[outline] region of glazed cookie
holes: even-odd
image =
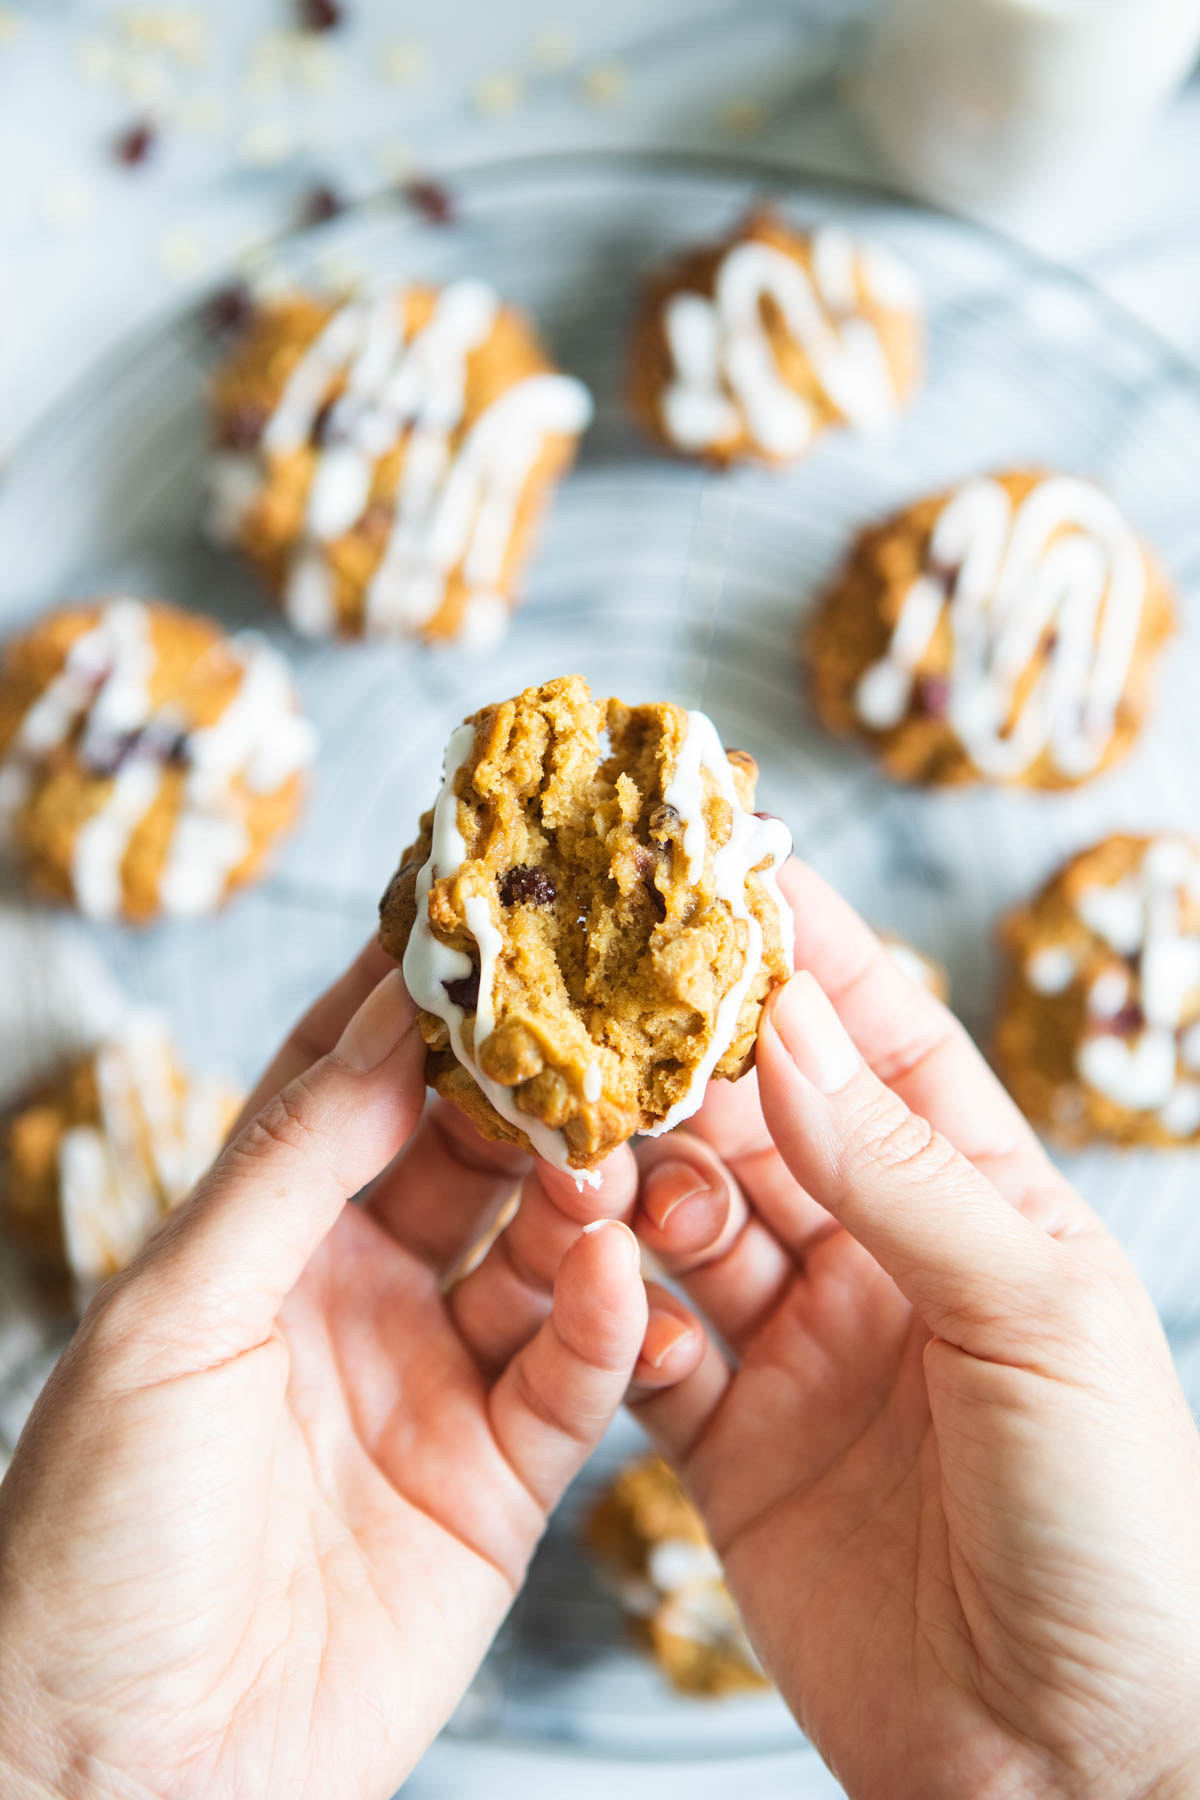
[[[1068,861],[1033,902],[1008,919],[1002,935],[1013,960],[997,1032],[997,1063],[1011,1091],[1031,1120],[1074,1144],[1095,1138],[1162,1146],[1200,1142],[1200,845],[1181,837],[1116,835]]]
[[[684,1692],[713,1696],[769,1685],[751,1648],[700,1519],[668,1466],[655,1456],[627,1467],[603,1496],[587,1522],[585,1539],[614,1583],[619,1598],[671,1683]]]
[[[816,710],[829,729],[862,737],[895,779],[936,784],[988,781],[1047,789],[1071,787],[1101,772],[1130,749],[1150,705],[1152,669],[1175,618],[1163,574],[1111,499],[1091,483],[1073,476],[1017,471],[977,479],[918,503],[863,534],[819,610],[808,646]]]
[[[287,668],[275,652],[251,633],[229,638],[212,621],[154,602],[115,598],[61,609],[7,644],[0,665],[0,830],[34,887],[51,897],[72,902],[88,917],[144,922],[161,915],[187,917],[207,913],[258,873],[274,844],[295,820],[316,738],[300,715]]]
[[[724,750],[708,717],[668,703],[636,706],[593,699],[582,677],[562,678],[476,713],[451,738],[442,793],[382,899],[381,942],[402,964],[428,1046],[427,1080],[471,1116],[486,1136],[513,1140],[560,1167],[586,1172],[637,1131],[664,1132],[697,1110],[710,1077],[735,1079],[749,1067],[765,995],[791,971],[792,921],[775,881],[791,843],[782,821],[752,812],[756,766],[747,754]]]
[[[188,1078],[178,1063],[163,1022],[155,1015],[136,1013],[116,1035],[37,1090],[7,1119],[0,1138],[3,1185],[0,1194],[0,1231],[23,1252],[41,1278],[54,1282],[68,1277],[81,1297],[131,1260],[166,1213],[182,1199],[216,1155],[238,1106],[237,1095],[223,1082]]]
[[[822,431],[841,424],[870,433],[886,427],[920,380],[922,332],[919,295],[910,273],[882,247],[857,244],[842,228],[826,224],[799,234],[770,210],[752,213],[730,238],[715,246],[689,251],[653,281],[634,332],[629,381],[633,408],[653,436],[669,450],[723,465],[748,458],[783,464],[802,457]]]
[[[580,383],[555,371],[528,322],[479,281],[460,281],[446,287],[380,288],[339,302],[298,295],[259,308],[215,380],[212,533],[246,553],[297,629],[311,636],[415,635],[485,647],[502,635],[540,516],[591,415],[590,397]]]

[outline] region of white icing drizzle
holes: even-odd
[[[790,910],[777,885],[777,874],[791,853],[791,835],[781,820],[745,812],[738,798],[732,768],[712,721],[700,710],[688,713],[688,728],[663,799],[677,811],[684,826],[683,842],[689,883],[696,884],[702,877],[707,846],[702,772],[706,770],[731,810],[730,839],[711,855],[715,897],[727,904],[733,917],[747,925],[747,942],[741,974],[719,1004],[709,1041],[684,1095],[646,1135],[658,1137],[697,1111],[713,1071],[732,1043],[743,1001],[762,964],[763,928],[747,907],[746,880],[754,869],[777,911],[785,967],[791,970],[794,952],[794,924]]]
[[[1060,773],[1079,778],[1093,771],[1107,752],[1137,641],[1146,586],[1145,562],[1135,536],[1111,499],[1087,481],[1054,475],[1039,482],[1014,510],[1004,486],[988,478],[969,481],[946,502],[934,526],[926,569],[907,591],[885,656],[864,671],[855,693],[858,717],[869,729],[883,731],[900,724],[912,706],[917,670],[945,614],[953,643],[945,716],[980,773],[995,780],[1017,778],[1046,750]],[[1054,633],[1044,665],[1013,717],[1017,691],[1048,632]]]
[[[759,1666],[725,1582],[721,1563],[710,1545],[685,1539],[663,1538],[649,1547],[644,1580],[626,1582],[621,1595],[628,1609],[643,1617],[652,1617],[662,1632],[694,1642],[723,1647],[755,1669]]]
[[[1116,1017],[1126,1005],[1130,996],[1130,979],[1128,971],[1123,967],[1104,970],[1093,982],[1087,993],[1087,1008],[1092,1016],[1101,1019],[1111,1019]]]
[[[1194,907],[1200,895],[1200,854],[1182,838],[1163,837],[1148,845],[1136,870],[1115,883],[1083,889],[1076,900],[1076,912],[1084,925],[1124,962],[1101,971],[1088,990],[1085,1024],[1075,1063],[1085,1084],[1130,1111],[1155,1112],[1169,1134],[1188,1139],[1200,1128],[1200,1087],[1183,1072],[1200,1072],[1200,1025],[1190,1004],[1200,992],[1200,935],[1182,923],[1181,900],[1186,897]],[[1033,975],[1044,958],[1065,957],[1074,980],[1076,964],[1065,948],[1052,945],[1037,951],[1026,966],[1026,977],[1040,992],[1057,993],[1070,983],[1040,988]],[[1122,1030],[1122,1015],[1127,1007],[1137,1008],[1135,1028]]]
[[[346,387],[326,421],[307,500],[304,538],[294,554],[286,585],[285,610],[298,631],[326,636],[336,624],[333,578],[324,547],[355,527],[369,504],[377,460],[404,444],[390,535],[364,596],[364,631],[382,635],[420,629],[439,611],[451,572],[460,566],[469,591],[463,639],[477,650],[491,648],[507,623],[508,608],[500,592],[516,515],[527,481],[549,436],[577,436],[591,420],[591,398],[579,382],[557,373],[535,374],[506,388],[463,432],[468,360],[491,336],[500,304],[491,288],[477,281],[458,281],[439,291],[429,321],[409,339],[403,336],[404,293],[390,288],[353,299],[336,312],[293,370],[262,436],[256,486],[249,487],[243,466],[218,466],[213,521],[230,536],[255,502],[267,473],[265,458],[292,453],[309,442],[328,387],[346,370]]]
[[[117,769],[104,801],[77,832],[72,853],[72,886],[77,906],[89,917],[108,921],[121,913],[123,862],[133,835],[159,795],[164,773],[166,746],[179,737],[183,723],[169,705],[154,708],[149,690],[155,662],[149,611],[143,602],[121,597],[106,604],[95,626],[75,640],[61,669],[21,721],[0,762],[0,828],[11,842],[14,817],[28,798],[42,760],[79,730],[79,754],[84,764],[102,770],[125,737],[136,739]],[[223,714],[211,725],[183,735],[187,773],[158,893],[165,914],[185,918],[211,910],[223,897],[228,879],[250,846],[235,786],[239,781],[256,793],[272,794],[310,763],[316,750],[314,729],[297,711],[289,674],[276,653],[252,634],[240,634],[226,643],[243,668],[242,682]]]
[[[457,822],[456,776],[473,751],[475,728],[469,721],[455,731],[447,747],[444,782],[435,806],[430,856],[418,875],[415,894],[416,915],[402,962],[405,983],[416,1004],[446,1024],[454,1054],[501,1117],[525,1133],[539,1157],[573,1177],[578,1185],[599,1186],[599,1172],[575,1170],[568,1162],[568,1147],[564,1134],[518,1108],[512,1090],[484,1075],[462,1034],[467,1012],[451,998],[448,987],[471,976],[475,965],[469,955],[439,941],[429,923],[428,899],[434,880],[454,877],[466,858],[466,846]],[[501,946],[500,934],[491,919],[487,896],[473,894],[464,898],[464,914],[479,951],[479,987],[475,1010],[474,1043],[477,1049],[495,1028],[494,1001],[496,962]]]
[[[651,1546],[647,1559],[647,1574],[652,1583],[663,1593],[673,1593],[691,1583],[720,1581],[724,1578],[721,1563],[710,1545],[681,1539],[663,1539]]]
[[[797,456],[807,447],[817,423],[808,404],[782,379],[763,320],[763,300],[774,303],[790,336],[803,349],[818,383],[847,422],[863,431],[877,431],[888,425],[896,409],[895,383],[877,330],[857,308],[859,281],[883,307],[910,310],[916,293],[895,258],[868,255],[840,228],[823,226],[811,238],[811,272],[780,248],[752,238],[737,243],[718,265],[712,299],[682,291],[667,300],[662,320],[674,371],[661,399],[662,418],[667,435],[679,449],[696,452],[731,438],[743,425],[758,448],[770,455]]]
[[[495,1028],[495,972],[503,943],[485,894],[464,895],[463,916],[479,951],[479,974],[472,1052],[463,1038],[465,1010],[451,999],[449,987],[473,975],[473,958],[437,939],[429,922],[428,899],[434,880],[454,877],[462,868],[467,850],[457,822],[456,778],[474,746],[474,727],[468,722],[456,729],[447,748],[444,780],[434,811],[430,855],[418,875],[415,893],[416,916],[402,962],[406,984],[417,1005],[446,1023],[453,1052],[500,1115],[525,1133],[539,1155],[580,1182],[597,1185],[599,1174],[570,1167],[565,1136],[519,1109],[511,1089],[487,1077],[477,1064],[478,1049]],[[747,946],[740,976],[719,1005],[710,1038],[686,1093],[647,1135],[660,1135],[697,1110],[713,1070],[732,1042],[743,1000],[762,963],[763,930],[746,903],[745,884],[753,869],[776,906],[785,962],[792,967],[794,930],[792,915],[778,887],[776,874],[791,852],[791,837],[781,820],[746,813],[737,798],[732,769],[712,722],[702,713],[693,711],[664,800],[677,810],[684,824],[689,883],[703,875],[707,835],[703,814],[704,789],[700,770],[706,769],[731,808],[731,838],[711,857],[715,894],[747,928]],[[592,1104],[602,1092],[602,1070],[594,1060],[585,1071],[582,1094]]]
[[[1077,968],[1074,955],[1065,947],[1055,945],[1039,949],[1029,959],[1025,968],[1026,980],[1035,991],[1047,995],[1065,992],[1076,978]]]
[[[218,1152],[234,1096],[223,1082],[194,1080],[181,1098],[174,1086],[172,1057],[165,1023],[155,1014],[137,1012],[126,1021],[118,1036],[96,1050],[95,1065],[100,1117],[96,1126],[75,1126],[63,1134],[58,1153],[60,1211],[68,1266],[84,1293],[133,1259],[163,1215],[183,1198]]]

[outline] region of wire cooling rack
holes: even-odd
[[[289,655],[324,744],[311,807],[273,877],[216,919],[133,934],[44,914],[24,916],[34,968],[90,953],[139,1001],[165,1007],[191,1060],[254,1073],[291,1017],[371,930],[376,897],[436,783],[447,732],[475,705],[576,668],[600,691],[700,705],[762,765],[761,804],[788,819],[799,847],[877,923],[907,936],[948,965],[960,1015],[985,1038],[995,991],[995,919],[1072,851],[1112,829],[1197,826],[1200,673],[1191,587],[1200,581],[1200,384],[1184,364],[1086,286],[993,236],[852,187],[678,159],[609,156],[498,163],[453,178],[454,225],[424,223],[395,202],[373,204],[279,247],[279,261],[300,279],[320,281],[332,265],[437,278],[478,273],[534,314],[560,361],[592,387],[598,412],[578,468],[560,492],[509,640],[485,659],[395,645],[318,646],[293,639],[237,564],[199,540],[205,384],[215,350],[200,314],[163,323],[107,363],[29,441],[0,486],[0,622],[6,627],[57,598],[119,583],[264,629]],[[798,677],[797,640],[807,610],[861,522],[973,470],[1015,463],[1053,464],[1098,475],[1158,549],[1183,594],[1184,632],[1167,656],[1159,711],[1133,758],[1075,795],[902,792],[881,781],[865,757],[817,730]],[[918,273],[930,316],[930,376],[916,404],[884,444],[831,435],[795,471],[712,474],[656,456],[638,437],[621,406],[623,354],[640,276],[676,246],[723,232],[753,198],[773,198],[801,224],[832,216],[893,246]],[[637,1437],[622,1423],[559,1511],[520,1603],[451,1729],[616,1755],[733,1755],[796,1743],[794,1729],[771,1697],[705,1705],[678,1700],[625,1645],[619,1618],[576,1550],[578,1514]],[[1091,1152],[1067,1160],[1068,1170],[1125,1241],[1162,1311],[1193,1404],[1200,1398],[1200,1164],[1193,1155]],[[0,1434],[17,1429],[59,1345],[10,1272],[0,1267]],[[0,1015],[0,1094],[45,1053],[30,1048],[30,1005]],[[60,1036],[83,1030],[79,982],[57,983],[72,995]]]

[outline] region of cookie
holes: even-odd
[[[0,1190],[0,1233],[23,1252],[37,1276],[52,1285],[68,1279],[80,1298],[129,1263],[168,1211],[182,1200],[216,1155],[238,1106],[237,1095],[223,1082],[190,1078],[180,1067],[163,1022],[156,1015],[136,1013],[116,1035],[39,1088],[9,1116],[0,1131],[3,1184]]]
[[[116,596],[57,611],[8,643],[0,660],[0,834],[35,889],[98,920],[184,918],[211,912],[231,891],[258,875],[274,845],[297,817],[316,737],[300,714],[286,665],[253,633],[229,637],[212,621],[157,603]]]
[[[473,279],[438,288],[418,285],[372,289],[342,302],[299,294],[259,307],[215,379],[211,531],[244,551],[296,629],[310,636],[414,636],[487,647],[504,632],[536,526],[592,412],[586,388],[555,370],[527,320]]]
[[[911,978],[944,1004],[949,999],[950,985],[947,972],[941,964],[918,949],[906,940],[890,934],[883,934],[881,940],[885,948],[899,967]]]
[[[1153,665],[1174,624],[1174,606],[1164,577],[1111,498],[1089,481],[1063,474],[1017,471],[969,480],[956,489],[923,500],[863,534],[820,608],[807,645],[817,714],[832,731],[862,738],[894,779],[930,784],[1015,783],[1038,789],[1069,788],[1100,774],[1129,750],[1150,707]]]
[[[1173,835],[1115,835],[1069,860],[1030,905],[1011,915],[1002,932],[1012,963],[996,1034],[997,1067],[1028,1118],[1073,1145],[1099,1138],[1126,1144],[1165,1146],[1200,1143],[1200,843]]]
[[[791,846],[782,821],[752,811],[756,764],[744,752],[726,752],[706,715],[668,703],[635,706],[593,698],[583,678],[571,675],[480,710],[452,735],[441,795],[405,856],[381,904],[381,941],[402,965],[428,1047],[427,1080],[471,1117],[486,1136],[514,1141],[562,1168],[587,1172],[637,1131],[664,1132],[697,1110],[710,1077],[735,1079],[750,1066],[764,998],[792,969],[792,921],[774,879]]]
[[[713,1697],[769,1685],[751,1648],[700,1519],[668,1466],[655,1456],[626,1467],[603,1496],[586,1522],[586,1541],[615,1586],[619,1599],[671,1683],[682,1692]]]
[[[824,430],[842,425],[871,434],[886,428],[920,381],[923,336],[919,295],[913,278],[891,253],[876,245],[858,244],[840,227],[825,224],[802,234],[766,209],[753,212],[723,243],[688,251],[652,281],[635,329],[629,370],[630,403],[650,434],[669,451],[723,465],[746,459],[786,465],[804,456]]]

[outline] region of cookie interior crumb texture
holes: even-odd
[[[1132,745],[1152,703],[1152,679],[1160,650],[1174,627],[1174,605],[1163,575],[1111,498],[1089,481],[1069,475],[1021,470],[967,480],[958,489],[928,497],[862,534],[818,611],[806,644],[815,706],[828,728],[866,741],[888,774],[900,780],[939,784],[985,781],[1064,789],[1089,779],[1115,763]]]
[[[298,814],[316,739],[311,726],[301,715],[286,664],[264,641],[249,633],[228,637],[213,621],[160,604],[119,596],[57,611],[7,643],[0,666],[0,836],[37,890],[99,920],[197,916],[214,910],[232,890],[253,878]]]
[[[42,1281],[69,1280],[78,1299],[129,1262],[169,1210],[180,1202],[216,1155],[239,1102],[235,1091],[222,1080],[189,1077],[179,1065],[163,1021],[156,1014],[135,1012],[115,1035],[44,1083],[13,1110],[0,1132],[0,1231],[21,1250]]]
[[[750,1066],[763,1001],[792,968],[792,921],[775,881],[791,843],[782,821],[753,812],[755,764],[744,752],[726,752],[706,715],[666,703],[636,706],[593,698],[580,676],[558,679],[473,715],[450,740],[443,790],[382,899],[381,942],[399,960],[422,1015],[429,1081],[466,1111],[486,1135],[516,1141],[561,1167],[587,1172],[636,1131],[664,1131],[697,1110],[710,1077],[736,1078]]]
[[[336,301],[296,293],[258,308],[215,380],[211,531],[218,540],[235,544],[249,557],[297,630],[313,636],[415,635],[487,648],[502,634],[542,511],[592,413],[586,388],[554,368],[528,322],[480,281],[462,280],[440,289],[383,287]]]
[[[669,1680],[681,1691],[710,1697],[769,1685],[747,1638],[702,1523],[670,1468],[657,1457],[648,1457],[624,1469],[595,1506],[584,1527],[587,1543],[616,1587],[617,1595]]]
[[[811,232],[798,232],[777,214],[764,207],[752,213],[724,242],[686,252],[651,281],[633,337],[629,376],[631,405],[650,433],[669,450],[720,464],[750,458],[783,464],[805,455],[821,432],[841,424],[871,435],[887,428],[920,381],[923,334],[919,294],[912,276],[888,249],[856,242],[842,227],[824,223]]]
[[[1096,1139],[1164,1147],[1200,1141],[1200,843],[1166,833],[1158,836],[1115,835],[1070,860],[1031,903],[1010,916],[1002,934],[1012,962],[997,1027],[996,1054],[1001,1073],[1027,1116],[1068,1144]]]

